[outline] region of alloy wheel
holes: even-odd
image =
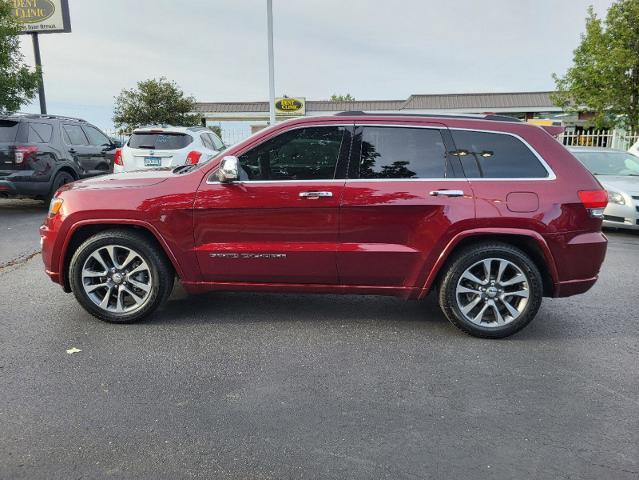
[[[113,313],[130,313],[143,307],[149,300],[153,283],[153,277],[151,269],[140,253],[128,247],[120,245],[106,245],[98,248],[89,255],[85,261],[81,273],[82,287],[89,298],[101,309]]]
[[[522,269],[512,262],[501,258],[487,258],[473,264],[463,272],[457,283],[455,296],[459,310],[466,319],[474,324],[484,327],[493,328],[501,327],[514,321],[524,312],[530,296],[530,288],[529,281]]]

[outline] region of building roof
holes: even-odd
[[[552,101],[550,96],[552,92],[516,92],[514,93],[488,93],[466,94],[443,94],[421,95],[411,95],[401,107],[403,109],[440,109],[447,110],[451,109],[504,108],[518,108],[522,107],[547,108],[557,107]]]
[[[483,93],[455,94],[419,94],[411,95],[407,100],[367,100],[347,102],[324,100],[306,100],[306,113],[313,112],[368,111],[405,111],[409,114],[411,110],[444,110],[483,109],[488,112],[494,109],[515,109],[520,108],[524,111],[551,109],[557,108],[550,98],[551,92]],[[195,112],[206,113],[260,113],[269,111],[269,105],[267,101],[261,102],[202,102],[196,103]]]

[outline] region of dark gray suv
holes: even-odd
[[[49,199],[60,186],[78,179],[112,172],[115,146],[110,138],[97,128],[84,120],[52,115],[17,114],[8,116],[0,116],[0,196],[22,196]]]

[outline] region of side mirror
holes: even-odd
[[[218,180],[222,183],[231,183],[235,181],[239,180],[239,161],[237,157],[233,156],[225,156],[222,160],[217,173]]]

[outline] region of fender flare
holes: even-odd
[[[162,236],[152,224],[141,220],[133,219],[115,219],[102,218],[98,219],[89,219],[76,222],[71,226],[65,236],[60,253],[58,270],[61,275],[61,279],[65,284],[68,280],[65,265],[65,260],[70,242],[73,236],[78,229],[84,226],[91,225],[124,225],[141,227],[149,232],[154,237],[161,247],[180,278],[184,278],[183,272],[180,264],[171,249]]]
[[[543,256],[551,278],[553,283],[552,288],[553,292],[557,291],[559,283],[559,277],[553,255],[546,241],[541,234],[533,230],[513,228],[477,228],[459,233],[452,238],[438,256],[433,266],[430,270],[425,282],[417,298],[422,299],[427,295],[431,288],[441,269],[449,258],[457,245],[463,240],[470,237],[481,237],[490,235],[527,237],[533,240],[540,250]]]

